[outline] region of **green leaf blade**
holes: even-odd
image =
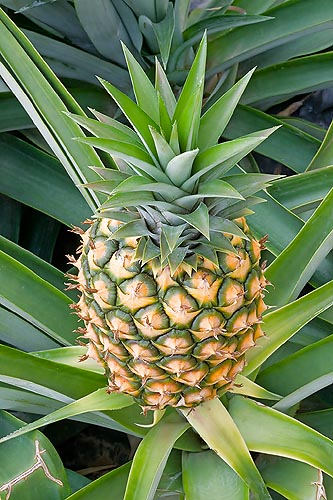
[[[259,500],[263,499],[272,500],[261,477],[252,460],[252,459],[243,439],[229,413],[218,399],[214,399],[205,402],[191,411],[187,410],[182,410],[188,421],[211,448],[231,467],[232,467],[253,492]],[[209,421],[209,426],[206,425]]]
[[[134,457],[127,484],[124,500],[153,500],[156,490],[168,457],[175,442],[190,426],[186,421],[176,414],[171,414],[164,418],[151,429],[139,446]],[[146,471],[142,475],[142,469]],[[158,442],[158,446],[155,446],[156,442]]]
[[[202,149],[204,149],[214,145],[222,134],[228,123],[254,71],[254,68],[246,75],[207,110],[200,120],[200,126],[198,136],[198,146]]]
[[[250,450],[265,453],[286,457],[301,461],[320,469],[332,477],[333,442],[316,431],[292,418],[264,405],[259,404],[254,401],[240,397],[235,397],[230,403],[230,413],[241,433]],[[277,431],[279,436],[278,441],[274,436]],[[258,431],[258,420],[260,423],[260,434]]]

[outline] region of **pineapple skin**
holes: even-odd
[[[255,240],[243,217],[234,221],[248,237],[248,241],[225,233],[238,255],[218,252],[220,267],[202,257],[197,256],[196,269],[192,269],[186,262],[180,265],[172,277],[168,265],[162,269],[157,258],[143,265],[134,255],[140,239],[128,238],[117,241],[112,238],[112,233],[120,227],[120,222],[111,219],[101,218],[91,223],[88,230],[82,234],[82,245],[79,258],[71,260],[79,270],[77,277],[70,277],[78,283],[69,286],[78,289],[81,293],[79,301],[71,306],[86,325],[78,330],[87,341],[87,353],[81,359],[93,358],[103,366],[108,380],[108,392],[121,392],[131,395],[145,411],[174,407],[193,407],[232,388],[235,378],[244,368],[246,351],[256,345],[256,340],[264,335],[260,325],[262,313],[267,309],[263,299],[265,288],[268,283],[259,264],[263,242]]]

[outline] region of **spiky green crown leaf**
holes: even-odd
[[[153,245],[157,250],[151,254],[160,254],[161,264],[168,263],[172,269],[188,255],[198,253],[195,249],[204,243],[216,250],[233,253],[234,249],[222,232],[247,238],[231,219],[250,213],[246,206],[258,201],[253,195],[265,187],[277,176],[239,173],[231,175],[230,170],[245,156],[269,136],[276,128],[261,131],[230,141],[218,144],[218,140],[228,123],[253,71],[249,72],[201,116],[204,85],[207,43],[204,36],[177,101],[162,68],[157,61],[155,87],[127,48],[123,47],[131,79],[136,102],[107,82],[102,80],[102,84],[118,105],[134,130],[113,119],[95,112],[97,120],[69,115],[78,123],[95,136],[77,139],[112,155],[118,170],[97,169],[103,180],[86,186],[107,194],[109,199],[101,206],[98,216],[114,218],[125,222],[112,238],[120,239],[130,236],[143,238],[143,244],[139,246],[139,258],[144,259],[148,243],[150,253]]]

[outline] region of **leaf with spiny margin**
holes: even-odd
[[[159,125],[159,112],[157,94],[155,89],[144,70],[124,44],[122,42],[122,46],[132,84],[133,89],[138,106],[155,122]]]
[[[198,244],[193,251],[197,255],[203,257],[211,262],[216,266],[219,267],[219,262],[218,257],[216,251],[212,248],[211,248],[204,244]]]
[[[178,124],[178,132],[180,145],[183,151],[187,149],[193,149],[197,144],[197,138],[199,129],[202,100],[205,77],[205,70],[207,46],[206,36],[204,36],[199,46],[199,48],[193,63],[185,82],[176,106],[173,118]],[[188,143],[190,137],[190,145]]]
[[[240,374],[238,374],[235,380],[235,383],[231,389],[233,393],[243,395],[254,398],[269,400],[277,401],[282,399],[282,396],[272,392],[259,385],[248,378]]]
[[[206,197],[223,197],[228,198],[243,199],[243,196],[227,182],[217,179],[213,181],[208,181],[200,183],[198,187],[198,195]]]
[[[123,174],[121,172],[114,171],[115,175],[115,179],[113,180],[103,180],[86,184],[84,184],[84,187],[87,187],[96,191],[102,192],[107,194],[111,194],[118,185],[129,177],[128,174]],[[117,174],[121,174],[123,175],[119,176]]]
[[[191,173],[194,160],[198,153],[200,149],[196,149],[184,152],[176,156],[169,161],[165,169],[165,172],[171,181],[177,186],[181,186],[189,177]]]
[[[153,166],[153,162],[151,158],[146,151],[133,144],[126,143],[115,140],[97,137],[81,137],[73,139],[97,148],[130,162],[138,166],[143,168],[148,165]]]
[[[116,187],[118,186],[119,182],[120,181],[102,180],[100,181],[94,182],[92,183],[84,184],[84,187],[87,187],[94,190],[95,191],[101,192],[107,194],[111,194]]]
[[[297,297],[320,264],[332,248],[333,242],[333,219],[332,215],[333,193],[333,189],[331,189],[319,206],[298,233],[292,241],[274,261],[268,268],[266,272],[267,279],[275,285],[268,298],[268,303],[277,306],[281,306],[286,304]]]
[[[93,119],[82,116],[77,115],[70,113],[66,113],[71,119],[84,128],[93,134],[97,137],[101,138],[110,139],[117,141],[133,144],[142,149],[145,150],[143,145],[138,136],[128,127],[116,121],[111,118],[110,119],[110,123],[107,124]],[[112,119],[114,123],[111,122]]]
[[[222,14],[218,15],[214,15],[205,18],[189,26],[183,33],[184,39],[188,43],[192,42],[191,45],[195,45],[201,37],[204,30],[206,29],[209,35],[215,34],[219,35],[228,30],[244,25],[266,21],[272,19],[272,17],[246,14],[246,15],[234,15],[226,14],[228,15]],[[221,9],[219,1],[218,8]]]
[[[199,192],[195,194],[188,195],[177,199],[176,202],[179,206],[186,208],[193,206],[196,200],[206,198],[216,198],[239,199],[244,200],[242,195],[230,185],[224,181],[218,180],[213,181],[208,181],[207,186],[203,184],[204,188],[202,193],[199,185]],[[207,202],[207,206],[215,206],[218,200],[216,200],[212,202]]]
[[[171,273],[172,276],[176,271],[179,265],[183,262],[188,250],[188,247],[179,247],[175,249],[168,255],[168,257],[167,258]]]
[[[157,58],[155,60],[155,86],[157,91],[161,96],[163,100],[170,119],[173,117],[175,111],[176,105],[176,99],[165,73]]]
[[[169,143],[176,155],[179,155],[180,153],[179,137],[178,132],[178,127],[177,122],[174,122],[172,126],[172,128],[170,136]]]
[[[100,112],[92,108],[88,108],[91,113],[96,117],[98,121],[110,126],[124,133],[130,135],[133,141],[137,141],[138,145],[142,146],[142,142],[134,130],[120,122],[111,117]]]
[[[151,206],[159,208],[160,211],[169,210],[174,210],[174,204],[162,201],[156,200],[151,192],[145,191],[137,191],[131,196],[128,195],[128,193],[117,193],[113,195],[103,204],[101,208],[101,212],[107,209],[119,208],[134,207],[140,206],[142,207]]]
[[[159,162],[163,169],[164,170],[171,159],[175,157],[175,153],[170,146],[163,136],[152,127],[150,127],[150,131],[154,141],[156,149]]]
[[[241,193],[244,198],[249,196],[269,186],[271,182],[277,179],[281,178],[281,176],[275,175],[251,173],[247,174],[237,174],[224,177],[239,193]]]
[[[142,141],[150,152],[153,158],[155,154],[155,150],[154,143],[149,130],[149,126],[156,128],[159,126],[133,101],[125,94],[108,82],[102,79],[99,79],[100,82],[118,105],[133,126]]]
[[[105,209],[125,207],[131,206],[135,207],[143,204],[147,204],[147,202],[154,202],[154,195],[150,192],[141,191],[137,191],[129,196],[128,193],[118,193],[112,196],[102,205],[101,210]]]
[[[250,240],[249,239],[244,232],[240,229],[238,225],[233,222],[233,221],[216,216],[210,216],[210,230],[213,231],[225,233],[240,237],[241,238],[246,240]]]
[[[228,409],[232,418],[242,435],[249,449],[256,452],[287,457],[306,463],[322,470],[332,477],[333,475],[332,469],[333,441],[293,418],[278,411],[256,402],[250,399],[239,396],[235,396],[230,402]],[[260,432],[258,432],[258,421],[260,424]]]
[[[135,260],[142,260],[144,253],[144,251],[146,244],[147,241],[145,237],[141,237],[137,246],[135,250],[134,259]]]
[[[234,202],[234,200],[221,199],[215,206],[214,210],[214,214],[218,216],[220,215],[226,218],[235,219],[242,215],[236,215],[246,211],[246,215],[250,215],[254,212],[246,209],[249,207],[266,201],[265,199],[257,197],[251,196],[242,201]]]
[[[101,211],[101,214],[98,214],[94,215],[94,218],[110,218],[118,221],[125,222],[125,223],[140,219],[140,215],[138,213],[132,212],[119,211],[111,210],[104,210],[106,211]]]
[[[180,237],[182,233],[186,227],[186,223],[178,226],[171,226],[166,224],[162,224],[161,226],[164,236],[171,251],[173,251],[175,248]]]
[[[142,265],[155,258],[160,256],[160,250],[158,246],[153,243],[150,239],[148,239],[145,246],[142,259]]]
[[[164,266],[167,258],[171,251],[168,244],[164,234],[162,233],[161,232],[160,239],[160,254],[161,264]]]
[[[199,264],[197,254],[193,251],[195,253],[192,253],[184,259],[184,261],[188,266],[196,271],[197,271],[198,265]]]
[[[159,92],[157,93],[158,97],[159,112],[160,118],[160,129],[165,138],[169,141],[170,137],[172,129],[172,122],[170,118],[166,107],[162,97],[160,93]]]
[[[333,305],[333,280],[294,301],[269,313],[264,316],[263,328],[267,335],[263,340],[258,339],[258,348],[251,350],[247,353],[247,359],[248,363],[242,374],[247,375],[253,372],[259,367],[282,345],[286,342],[304,326],[314,318]]]
[[[129,193],[135,191],[143,191],[156,192],[160,194],[169,199],[177,198],[184,195],[184,191],[183,191],[175,186],[169,184],[156,182],[151,182],[151,180],[146,177],[135,175],[137,176],[132,176],[126,179],[122,182],[115,188],[113,192],[114,194],[123,192],[124,193]]]
[[[139,219],[140,220],[135,220],[125,224],[118,229],[114,232],[112,234],[110,238],[112,239],[119,240],[124,238],[133,237],[147,236],[151,235],[151,233],[143,220]]]
[[[210,232],[210,238],[209,240],[203,239],[202,238],[198,240],[198,243],[202,243],[218,251],[229,254],[233,254],[238,255],[237,251],[230,242],[228,238],[223,235],[223,234],[215,232]]]
[[[240,80],[211,106],[201,118],[197,144],[200,149],[206,149],[216,143],[226,127],[254,71],[254,69],[252,69]]]
[[[169,2],[166,14],[164,18],[158,23],[151,23],[158,44],[162,62],[164,67],[166,69],[169,57],[175,29],[175,16],[173,3]]]
[[[90,168],[94,171],[99,174],[102,179],[107,180],[113,180],[114,173],[119,171],[115,169],[99,167],[91,166]],[[127,175],[128,177],[128,174],[124,174]]]
[[[120,393],[109,395],[105,387],[103,387],[52,412],[32,422],[21,427],[9,434],[0,438],[0,443],[5,442],[15,437],[21,436],[26,433],[39,428],[45,425],[78,415],[91,411],[110,410],[115,410],[127,407],[133,404],[133,399],[127,395]]]
[[[256,132],[231,141],[227,141],[221,144],[218,144],[200,152],[196,158],[193,165],[193,174],[185,183],[183,187],[186,191],[191,191],[197,180],[204,175],[206,180],[220,178],[225,174],[237,163],[260,144],[275,131],[278,127],[272,127],[272,128]]]
[[[207,207],[204,203],[200,203],[197,209],[193,212],[189,214],[185,215],[178,215],[178,217],[186,222],[196,229],[202,234],[209,240],[210,239],[209,226],[209,215]]]
[[[141,175],[147,175],[158,181],[165,182],[169,182],[169,178],[161,170],[157,168],[151,163],[151,159],[147,153],[143,150],[134,145],[106,139],[88,137],[80,139],[80,141],[98,148],[127,162],[135,169],[135,168],[144,173]]]
[[[192,412],[185,409],[180,410],[192,426],[197,432],[208,446],[212,449],[237,473],[253,492],[253,497],[259,500],[272,500],[263,481],[254,463],[247,446],[239,430],[228,411],[219,399],[215,398],[204,402],[195,408]]]

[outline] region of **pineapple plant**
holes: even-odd
[[[107,194],[107,198],[85,232],[81,228],[82,240],[79,259],[71,258],[71,262],[78,268],[78,274],[69,276],[75,283],[68,285],[81,291],[80,301],[72,306],[86,326],[78,331],[88,343],[87,353],[81,359],[93,358],[104,366],[110,392],[123,392],[134,397],[144,410],[163,410],[166,406],[193,407],[232,388],[236,375],[244,369],[246,353],[263,334],[260,322],[266,307],[263,298],[267,282],[259,262],[264,239],[257,241],[250,231],[244,216],[251,212],[247,207],[259,200],[254,194],[265,186],[274,176],[259,174],[246,174],[235,164],[272,133],[271,129],[219,144],[219,139],[252,73],[248,74],[226,93],[201,117],[201,109],[205,81],[206,41],[204,36],[184,86],[177,101],[160,64],[156,62],[155,88],[126,47],[124,51],[132,81],[136,104],[108,82],[102,82],[131,124],[132,128],[94,111],[98,121],[71,114],[72,119],[96,136],[79,140],[111,154],[117,169],[94,168],[104,179],[85,186]]]
[[[230,117],[248,79],[241,81],[207,117],[199,112],[205,41],[200,48],[201,57],[181,98],[183,110],[174,100],[160,69],[154,90],[126,51],[138,106],[110,87],[136,132],[96,112],[98,122],[86,121],[82,111],[12,21],[0,10],[1,77],[26,109],[79,190],[77,194],[69,180],[62,184],[63,198],[54,189],[57,184],[56,163],[47,181],[47,211],[69,224],[80,224],[95,208],[99,199],[102,205],[84,242],[78,282],[64,294],[62,272],[2,238],[0,256],[2,317],[1,342],[1,403],[4,408],[46,415],[26,425],[1,412],[0,454],[5,465],[0,472],[0,490],[8,494],[8,486],[14,485],[10,498],[36,498],[33,482],[44,497],[75,499],[92,496],[144,500],[165,497],[202,499],[207,497],[236,499],[253,498],[331,498],[333,444],[327,424],[332,408],[322,410],[310,399],[321,387],[330,383],[330,362],[333,284],[320,269],[332,229],[331,209],[333,193],[328,194],[330,166],[274,183],[263,196],[269,201],[247,220],[261,237],[269,231],[268,258],[272,262],[264,275],[276,285],[267,302],[278,306],[262,318],[266,337],[258,340],[258,348],[245,351],[247,365],[232,387],[229,371],[225,385],[215,389],[218,395],[229,388],[234,390],[192,408],[179,405],[154,415],[154,425],[149,425],[132,397],[115,391],[107,395],[102,366],[93,362],[77,363],[78,357],[86,352],[86,347],[74,345],[77,318],[67,313],[71,295],[84,286],[78,312],[87,320],[86,330],[80,332],[89,339],[88,354],[98,359],[111,371],[106,361],[112,349],[125,347],[140,339],[117,339],[117,328],[112,328],[115,341],[106,350],[104,341],[112,342],[106,316],[126,308],[119,301],[130,278],[118,279],[109,275],[107,263],[100,260],[109,245],[112,255],[126,248],[134,251],[133,266],[137,266],[135,276],[147,276],[155,282],[156,300],[141,310],[159,302],[164,311],[165,295],[156,279],[168,266],[178,293],[183,288],[199,307],[198,317],[205,307],[193,293],[194,273],[209,264],[208,285],[222,279],[238,281],[245,291],[243,309],[252,308],[245,288],[248,278],[230,277],[224,260],[247,253],[253,267],[250,244],[256,245],[242,218],[250,212],[246,208],[259,201],[253,194],[270,181],[269,177],[246,175],[235,164],[270,133],[264,132],[219,145],[216,137]],[[80,491],[69,496],[64,487],[34,473],[37,451],[33,431],[52,422],[72,418],[143,437],[132,461],[86,486],[80,481]],[[198,196],[192,207],[175,194],[174,187],[185,190],[184,184],[168,183],[155,172],[171,174],[168,157],[163,160],[164,138],[176,157],[199,148],[188,175],[198,185],[186,188],[186,196]],[[273,144],[280,132],[260,147],[279,153],[287,165],[287,149],[295,167],[302,160],[303,169],[310,163],[304,135],[300,143],[289,139]],[[31,146],[21,168],[20,181],[25,180],[33,149],[43,160],[38,181],[27,191],[34,204],[38,198],[38,190],[51,157]],[[288,210],[274,200],[283,194],[282,204],[293,200],[301,182],[302,208],[308,211],[310,202],[326,197],[307,222],[298,205]],[[84,134],[77,124],[62,113],[67,109],[82,116],[73,118],[98,138],[75,142],[71,138]],[[332,128],[315,158],[316,166],[326,166],[328,145],[332,143]],[[50,474],[65,485],[69,474],[59,464],[48,462]],[[171,270],[175,262],[172,250],[188,246],[182,262],[193,267]],[[251,121],[252,129],[233,130],[237,135],[283,122],[281,120]],[[112,154],[112,168],[105,169],[92,144]],[[159,253],[146,262],[140,255],[150,240]],[[218,309],[221,292],[207,309],[225,316],[225,332],[231,319]],[[239,342],[230,361],[238,363],[242,330],[227,338]],[[186,329],[196,344],[189,357],[197,355],[196,346],[208,340],[193,337],[194,318]],[[222,198],[219,181],[224,181],[243,197],[232,198],[230,190]],[[312,291],[296,298],[316,268]],[[56,451],[43,444],[43,458],[56,457]],[[139,333],[137,312],[125,310]],[[140,357],[132,350],[125,361],[126,367]],[[164,335],[166,340],[181,329],[173,324]],[[320,194],[312,189],[314,178],[325,188]],[[95,316],[95,326],[84,312],[88,305]],[[158,114],[148,110],[149,103],[154,103],[159,102]],[[232,234],[230,220],[244,236]],[[286,9],[297,7],[301,2],[287,1]],[[147,410],[141,397],[150,393],[142,391],[136,398]],[[311,3],[302,1],[308,18]],[[155,347],[160,337],[145,340]],[[12,438],[24,435],[27,440],[25,449],[21,440]],[[27,482],[21,471],[33,471]],[[48,484],[57,488],[54,494],[46,490]],[[84,280],[91,274],[90,291]],[[133,192],[130,206],[126,189]],[[226,250],[226,239],[235,250]],[[242,184],[234,179],[241,173]],[[8,162],[12,171],[16,161]],[[203,205],[207,208],[206,224]],[[230,137],[227,129],[222,136]]]

